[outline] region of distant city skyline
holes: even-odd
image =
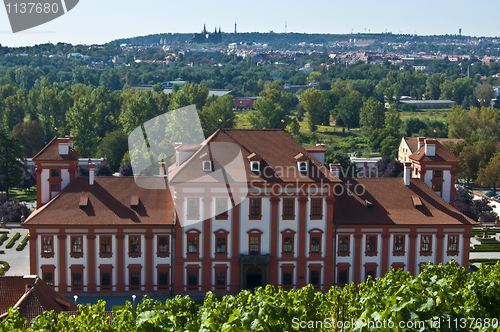
[[[189,33],[200,32],[205,24],[210,33],[216,27],[227,33],[234,32],[234,25],[237,21],[237,32],[284,32],[287,24],[287,32],[347,34],[352,33],[379,33],[386,32],[423,35],[456,35],[462,28],[462,35],[494,37],[500,35],[500,27],[496,22],[495,14],[500,12],[500,3],[496,1],[482,1],[480,5],[473,5],[463,0],[438,2],[426,0],[416,3],[391,0],[382,2],[363,0],[354,3],[319,0],[315,2],[307,3],[296,1],[266,1],[258,0],[251,3],[237,3],[227,0],[217,2],[194,0],[189,3],[154,0],[143,2],[129,0],[113,1],[81,0],[76,8],[61,17],[38,27],[23,32],[12,34],[5,8],[0,9],[0,43],[4,46],[31,46],[36,44],[65,42],[75,44],[102,44],[117,39],[160,33]]]

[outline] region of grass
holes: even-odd
[[[496,243],[486,243],[478,245],[475,245],[475,247],[470,249],[471,252],[500,252],[500,242],[497,241]]]
[[[15,188],[9,190],[9,199],[11,200],[22,201],[31,202],[35,202],[37,198],[37,191],[36,186],[34,186],[29,189],[25,190],[20,190]],[[1,193],[5,194],[5,190]]]
[[[6,249],[9,249],[13,247],[15,242],[21,237],[20,233],[18,231],[12,238],[6,246]]]
[[[0,262],[0,275],[3,275],[5,271],[9,268],[9,264],[7,262],[1,261]]]
[[[16,251],[22,251],[26,246],[28,242],[28,235],[26,235],[22,241],[16,248]]]

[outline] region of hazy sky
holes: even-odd
[[[119,0],[80,0],[79,4],[65,15],[45,24],[26,31],[13,34],[10,26],[5,7],[0,8],[0,44],[7,46],[23,46],[50,42],[54,43],[61,42],[93,44],[101,44],[119,38],[170,32],[199,32],[205,23],[209,32],[220,26],[223,32],[233,32],[235,20],[238,32],[267,31],[284,32],[286,21],[288,26],[288,32],[325,33],[376,32],[390,31],[423,35],[446,34],[457,34],[460,27],[463,35],[480,36],[500,36],[500,26],[497,17],[500,12],[500,1],[480,1],[476,3],[464,0],[378,1],[371,0],[343,1],[320,0],[312,1],[264,1],[260,0],[248,1],[203,1],[197,0],[185,1],[151,0],[147,1]]]

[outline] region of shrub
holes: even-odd
[[[9,268],[9,264],[7,262],[1,261],[0,262],[0,275],[4,275],[2,274]]]
[[[8,249],[12,248],[16,240],[20,238],[21,236],[19,232],[17,232],[12,238],[6,246],[7,250]]]
[[[8,238],[8,234],[7,233],[3,233],[0,237],[0,246],[2,245],[4,241]]]
[[[16,251],[22,251],[25,247],[28,242],[28,235],[26,235],[20,244],[16,247]]]

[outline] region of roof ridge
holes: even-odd
[[[34,160],[43,152],[51,145],[53,141],[57,139],[57,136],[53,136],[55,137],[41,149],[36,155],[32,157],[32,160]]]

